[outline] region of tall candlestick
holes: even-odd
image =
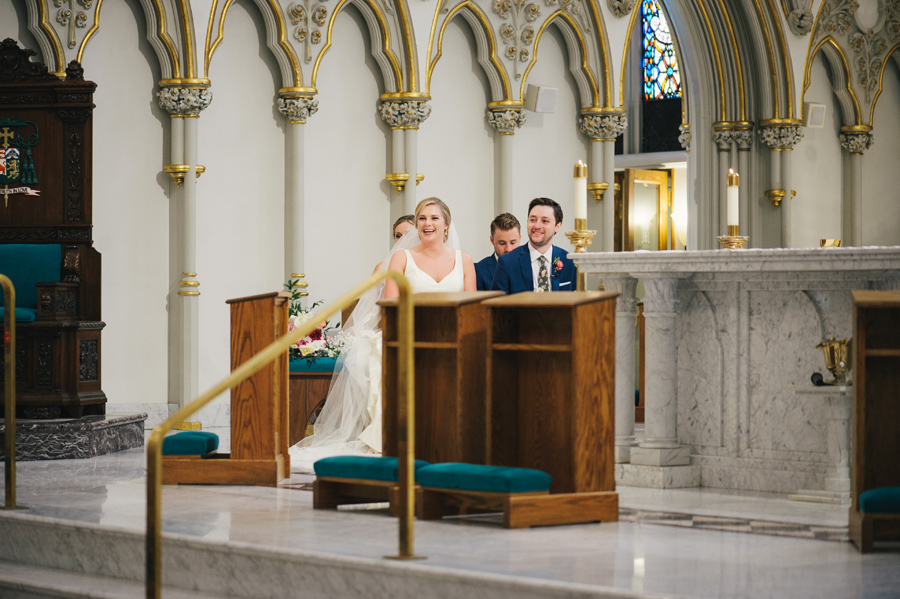
[[[580,160],[574,166],[574,217],[577,221],[578,219],[587,220],[587,166]]]
[[[739,226],[739,175],[732,170],[734,169],[729,169],[727,180],[727,192],[726,199],[727,209],[726,213],[728,226]]]

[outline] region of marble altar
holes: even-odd
[[[616,432],[617,481],[621,484],[660,487],[698,486],[784,493],[826,489],[826,478],[834,476],[834,448],[829,458],[829,411],[816,394],[796,393],[796,386],[810,385],[810,375],[817,371],[828,375],[818,343],[830,337],[851,337],[852,289],[897,289],[900,285],[900,247],[766,249],[569,254],[591,281],[599,278],[605,289],[622,293],[617,305]],[[632,331],[636,310],[636,280],[643,280],[646,349],[645,438],[637,445],[634,435],[634,338],[620,329]]]

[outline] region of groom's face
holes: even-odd
[[[528,230],[529,240],[535,248],[541,249],[552,243],[552,239],[562,225],[556,221],[553,208],[549,206],[536,205],[529,213]]]

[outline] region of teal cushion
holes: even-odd
[[[21,308],[17,307],[15,310],[15,322],[33,322],[36,318],[36,310],[27,308]],[[0,321],[5,320],[5,307],[0,307]]]
[[[16,306],[37,309],[37,292],[34,283],[53,282],[60,282],[62,256],[61,245],[55,244],[0,244],[0,274],[6,275],[12,282],[15,288],[16,298]],[[4,305],[4,298],[0,292],[0,305]]]
[[[218,448],[219,440],[218,436],[213,433],[201,431],[182,431],[166,437],[163,442],[162,455],[205,455],[214,451]]]
[[[520,468],[453,463],[443,463],[428,466],[417,472],[417,479],[420,485],[424,487],[490,492],[512,493],[548,491],[552,481],[551,475],[538,470]]]
[[[398,461],[396,457],[341,456],[334,456],[319,460],[314,463],[314,469],[317,476],[326,477],[386,481],[398,481]],[[417,473],[429,463],[422,460],[415,460],[414,467]]]
[[[900,487],[886,487],[882,488],[871,489],[862,493],[859,498],[859,506],[861,512],[868,513],[894,514],[900,513]]]
[[[333,372],[336,364],[337,358],[320,357],[312,359],[291,357],[289,364],[289,372]]]

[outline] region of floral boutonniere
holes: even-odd
[[[562,260],[557,256],[553,261],[552,265],[554,273],[553,271],[554,276],[556,276],[558,272],[562,270],[564,265],[563,264]]]

